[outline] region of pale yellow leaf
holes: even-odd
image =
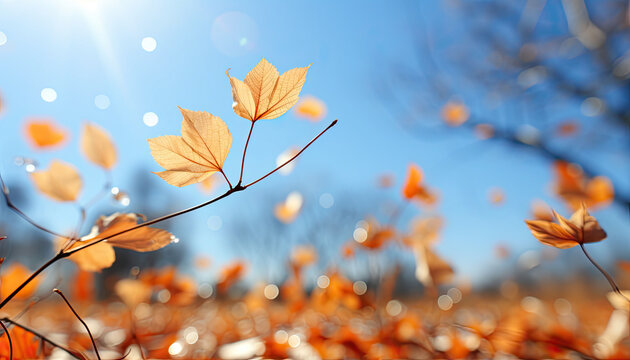
[[[308,67],[296,68],[290,70],[282,74],[279,78],[270,99],[268,109],[266,112],[259,115],[258,119],[273,119],[280,116],[289,110],[292,106],[296,104],[299,98],[299,94],[304,84],[307,71],[309,69],[310,65]]]
[[[166,171],[155,173],[170,184],[180,187],[203,181],[217,171],[222,171],[223,164],[229,152],[232,142],[232,137],[226,125],[220,118],[206,112],[196,112],[180,108],[184,119],[182,125],[182,136],[169,135],[148,139],[152,156]]]
[[[255,121],[256,105],[251,90],[245,83],[240,80],[230,77],[228,68],[226,72],[232,88],[233,102],[233,110],[237,115],[249,120]]]
[[[246,75],[244,82],[249,88],[253,97],[254,103],[256,104],[255,119],[259,116],[267,111],[269,107],[269,103],[271,96],[279,77],[279,74],[276,68],[264,58]]]
[[[91,162],[106,169],[110,169],[117,163],[117,154],[114,143],[108,134],[100,127],[94,124],[86,123],[84,125],[80,140],[80,146],[83,153]]]
[[[34,172],[31,175],[35,185],[39,191],[51,198],[58,201],[75,201],[82,187],[82,181],[80,176],[76,169],[71,165],[57,160],[53,160],[48,170]]]
[[[203,111],[193,111],[180,108],[182,114],[184,119],[182,125],[182,135],[183,139],[190,147],[195,152],[210,164],[214,166],[217,171],[221,169],[232,145],[232,136],[226,124],[218,117]]]
[[[166,246],[176,240],[175,236],[165,230],[145,226],[107,239],[106,242],[112,246],[142,252],[154,251]],[[107,217],[101,216],[97,221],[90,234],[82,238],[80,242],[87,243],[103,239],[133,227],[137,225],[139,218],[138,214],[125,214],[115,213]]]

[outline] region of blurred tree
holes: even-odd
[[[423,139],[434,139],[438,136],[458,130],[473,131],[480,140],[493,139],[523,149],[528,149],[550,160],[560,160],[579,165],[587,176],[605,175],[614,183],[616,202],[630,210],[630,81],[630,2],[615,0],[570,0],[556,1],[534,0],[514,2],[496,0],[480,2],[448,1],[446,10],[453,26],[443,33],[432,33],[428,27],[419,26],[416,47],[419,55],[412,62],[404,61],[396,66],[392,77],[379,87],[382,96],[401,123]]]

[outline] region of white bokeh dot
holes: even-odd
[[[141,42],[142,49],[148,52],[152,52],[156,49],[157,45],[157,40],[152,37],[144,37]]]
[[[45,88],[41,90],[41,98],[46,102],[54,102],[57,98],[57,94],[55,90],[51,88]]]
[[[321,207],[326,209],[331,208],[334,204],[334,197],[329,193],[323,193],[319,198],[319,203]]]
[[[222,226],[222,220],[220,216],[215,215],[208,217],[207,224],[209,229],[214,231],[218,231]]]
[[[5,33],[0,31],[0,46],[5,45],[7,42],[7,37]]]
[[[143,121],[146,126],[151,127],[156,126],[159,120],[158,115],[153,112],[148,112],[143,115]]]
[[[108,96],[101,94],[96,96],[94,100],[95,106],[99,109],[103,110],[107,109],[110,105],[110,100]]]

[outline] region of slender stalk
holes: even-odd
[[[10,353],[10,360],[14,359],[13,358],[13,347],[12,340],[10,336],[9,332],[4,322],[0,321],[0,325],[3,328],[8,340]]]
[[[268,173],[256,180],[244,186],[246,188],[257,183],[262,180],[271,175],[292,161],[300,155],[304,151],[315,141],[326,132],[336,124],[338,120],[334,120],[330,125],[321,132],[315,137],[305,146],[301,150],[288,160]]]
[[[61,296],[64,301],[73,313],[82,324],[85,328],[90,338],[96,354],[98,360],[101,360],[95,341],[91,332],[89,328],[85,322],[75,310],[65,296],[59,289],[55,288],[53,291]]]
[[[45,227],[40,225],[18,208],[14,205],[10,197],[9,190],[4,181],[0,175],[0,183],[7,207],[13,211],[22,218],[29,223],[35,227],[43,231],[56,236],[65,238],[65,236],[58,233]]]
[[[45,336],[38,332],[26,326],[16,322],[11,319],[7,317],[3,317],[0,321],[7,322],[22,329],[35,335],[44,341],[47,342],[53,346],[58,348],[62,350],[72,356],[73,358],[81,360],[85,359],[77,353],[51,340]]]
[[[239,184],[241,183],[243,176],[245,158],[248,146],[251,136],[254,127],[255,121],[251,121],[251,125],[245,145],[242,158],[242,162],[241,167],[239,179]]]
[[[585,255],[588,259],[604,276],[607,280],[614,291],[615,292],[621,296],[627,301],[630,302],[630,299],[623,294],[616,283],[615,282],[611,275],[602,268],[589,254],[586,250],[584,244],[580,242],[580,246]]]
[[[220,169],[220,172],[223,176],[229,186],[230,189],[234,188],[233,187],[227,176],[222,169],[221,171]]]

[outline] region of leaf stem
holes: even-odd
[[[7,336],[8,341],[9,345],[10,355],[10,360],[13,360],[13,346],[11,337],[7,328],[3,321],[0,321],[0,324],[4,330],[4,331]]]
[[[222,169],[220,171],[221,175],[222,174],[226,181],[229,186],[230,189],[234,188],[233,187],[231,183],[226,175]]]
[[[630,298],[629,300],[621,291],[610,274],[603,269],[589,254],[586,250],[584,244],[580,242],[580,246],[585,255],[592,264],[602,273],[609,283],[615,293],[616,293],[623,297],[626,301],[630,302]]]
[[[248,136],[245,144],[243,153],[241,167],[239,179],[239,184],[242,182],[244,167],[245,158],[252,132],[254,127],[255,121],[252,121],[251,126],[249,130]]]
[[[55,288],[53,291],[61,296],[64,301],[73,313],[77,318],[83,325],[88,333],[95,351],[98,360],[101,360],[100,355],[99,353],[92,334],[89,328],[85,322],[79,315],[72,306],[65,296],[59,289]]]
[[[44,341],[47,342],[53,346],[58,348],[62,350],[70,355],[76,359],[83,359],[83,357],[78,355],[77,353],[51,340],[45,336],[38,332],[7,317],[3,317],[0,321],[9,323],[22,329],[35,335]]]
[[[335,119],[331,124],[322,131],[307,144],[298,152],[292,157],[279,166],[274,169],[256,180],[244,186],[246,188],[257,183],[262,180],[271,175],[286,165],[291,162],[307,149],[310,145],[331,128],[339,121]]]

